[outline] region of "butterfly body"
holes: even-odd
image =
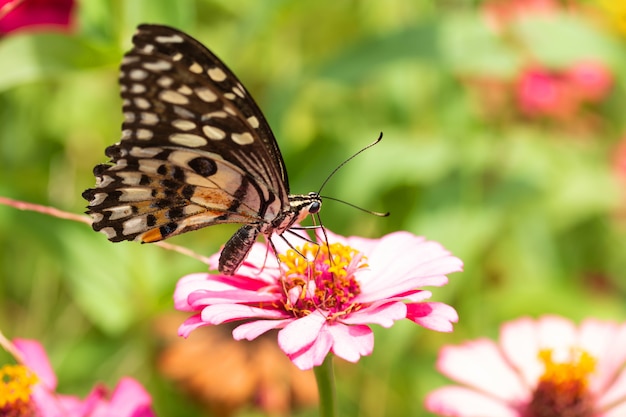
[[[83,197],[89,201],[88,213],[92,216],[94,230],[105,233],[110,241],[136,240],[145,243],[154,242],[195,229],[220,223],[240,223],[244,225],[225,246],[220,259],[220,272],[232,275],[244,259],[258,235],[279,235],[310,214],[317,213],[321,207],[321,197],[316,193],[300,195],[290,194],[287,174],[281,154],[272,132],[257,105],[233,73],[214,55],[195,39],[175,29],[157,25],[140,25],[133,39],[133,49],[125,55],[121,65],[120,80],[124,117],[121,142],[107,148],[106,153],[111,159],[110,163],[95,166],[96,186],[83,192]]]

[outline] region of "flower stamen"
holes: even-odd
[[[550,348],[539,351],[539,358],[545,369],[533,394],[531,402],[525,415],[527,417],[591,417],[593,412],[593,399],[588,388],[589,383],[588,378],[595,371],[596,360],[588,352],[575,349],[570,350],[568,358],[564,361],[558,362],[554,359],[554,353]]]
[[[34,415],[33,405],[31,399],[32,387],[38,380],[36,375],[26,367],[22,365],[5,365],[0,370],[0,416],[27,416]]]
[[[284,254],[278,254],[283,268],[282,283],[286,295],[298,293],[297,299],[287,296],[284,307],[298,317],[302,317],[317,309],[321,309],[325,311],[329,320],[359,309],[360,305],[351,301],[361,292],[359,283],[355,277],[355,273],[359,270],[366,267],[365,258],[360,252],[348,246],[338,243],[320,245],[306,243],[301,247],[289,250]]]

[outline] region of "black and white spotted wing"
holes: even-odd
[[[290,195],[287,174],[281,154],[271,129],[251,96],[231,71],[201,43],[181,31],[161,25],[140,25],[133,39],[133,48],[123,57],[120,79],[124,118],[121,141],[105,150],[111,162],[95,166],[96,186],[83,192],[83,197],[89,201],[88,212],[93,219],[93,229],[102,232],[113,242],[128,240],[155,242],[184,232],[219,223],[243,223],[242,228],[226,243],[220,259],[220,272],[232,275],[244,259],[259,234],[269,237],[274,233],[281,234],[295,223],[320,210],[321,200],[318,194]]]

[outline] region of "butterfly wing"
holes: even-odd
[[[98,165],[93,171],[97,179],[96,187],[85,191],[83,195],[88,201],[94,229],[105,233],[111,241],[131,240],[154,242],[176,234],[219,223],[268,224],[289,209],[288,180],[282,157],[270,128],[255,102],[233,73],[214,55],[198,41],[175,29],[157,25],[141,25],[133,38],[133,48],[123,59],[120,76],[124,117],[121,141],[107,149],[111,164]]]

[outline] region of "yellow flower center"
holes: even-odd
[[[300,247],[288,250],[286,254],[280,254],[279,258],[283,269],[282,281],[283,289],[286,295],[283,307],[298,317],[306,316],[316,309],[322,309],[330,320],[361,308],[360,304],[351,302],[361,292],[359,283],[355,278],[354,274],[359,270],[367,267],[364,255],[352,248],[339,243],[315,245],[309,242]]]
[[[539,352],[539,359],[544,365],[545,370],[534,392],[525,417],[591,417],[593,413],[593,399],[588,389],[588,377],[594,372],[596,363],[595,358],[585,351],[573,349],[569,352],[569,357],[564,361],[558,362],[554,360],[554,352],[550,349],[546,349]]]
[[[0,370],[0,416],[21,417],[34,416],[34,405],[32,404],[30,396],[32,391],[32,387],[38,380],[35,374],[26,367],[22,365],[5,365]]]

